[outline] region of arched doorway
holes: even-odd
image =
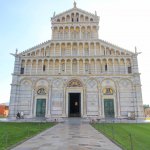
[[[66,96],[66,113],[68,117],[82,117],[83,115],[83,86],[81,82],[82,81],[80,81],[77,79],[73,79],[69,81],[67,85]]]
[[[107,88],[103,88],[102,93],[103,91],[103,96],[104,100],[103,98],[104,108],[104,114],[105,118],[114,118],[115,116],[114,97],[113,96],[114,92],[112,88],[110,87],[105,87]]]
[[[35,113],[36,117],[45,117],[46,113],[46,102],[47,96],[46,98],[47,93],[45,89],[44,88],[40,88],[37,90],[36,101],[36,115]]]

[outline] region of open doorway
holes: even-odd
[[[81,117],[81,93],[69,93],[69,109],[68,107],[69,113],[69,117]]]

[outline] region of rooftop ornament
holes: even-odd
[[[74,1],[74,8],[76,8],[77,3]]]
[[[18,49],[16,47],[16,54],[18,54]]]

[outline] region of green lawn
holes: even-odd
[[[4,116],[0,115],[0,118],[7,118]]]
[[[92,124],[92,126],[114,141],[120,145],[126,150],[150,150],[150,124],[128,124],[124,123],[120,124],[114,123],[115,124],[109,123],[102,123],[98,124]]]
[[[56,124],[52,123],[13,123],[7,122],[9,123],[0,122],[0,150],[5,150],[11,146],[17,143],[27,139],[48,128],[52,127],[52,126]]]

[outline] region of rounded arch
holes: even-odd
[[[65,32],[69,32],[69,27],[67,26],[65,26],[64,30]]]
[[[101,84],[102,89],[105,88],[112,88],[114,92],[115,90],[116,92],[117,86],[117,85],[115,81],[113,79],[109,78],[106,78],[102,80],[100,84]]]
[[[66,17],[66,21],[70,21],[70,16],[69,13]]]
[[[120,65],[124,65],[125,63],[125,62],[124,58],[121,58],[120,61]]]
[[[26,78],[23,78],[19,81],[20,85],[28,85],[32,86],[32,80],[29,80],[31,79],[24,77]]]
[[[81,28],[81,32],[85,32],[85,26],[82,26]]]
[[[62,33],[63,31],[63,26],[60,26],[59,28],[59,32]]]
[[[65,20],[66,20],[64,16],[63,16],[61,20],[63,21],[61,22],[65,22]]]
[[[34,89],[37,94],[40,95],[47,95],[48,94],[49,86],[50,88],[49,84],[49,80],[44,78],[39,78],[39,79],[35,81],[34,85]]]
[[[48,79],[44,78],[40,78],[36,80],[34,84],[34,87],[41,86],[48,87],[50,84]]]
[[[113,64],[113,60],[114,59],[110,58],[108,60],[108,65],[112,66]]]
[[[119,80],[119,87],[122,88],[126,88],[127,89],[132,88],[133,84],[132,80],[131,80],[127,78],[123,78]]]
[[[90,18],[90,21],[93,22],[93,18]]]
[[[57,19],[57,22],[60,22],[60,19]]]
[[[87,15],[85,18],[86,23],[87,22],[89,21],[89,17]]]
[[[118,50],[116,50],[116,55],[120,55],[120,51]]]
[[[132,65],[131,60],[130,58],[127,58],[126,61],[127,66],[131,66]]]
[[[82,13],[80,16],[80,21],[83,22],[84,20],[84,15]]]

